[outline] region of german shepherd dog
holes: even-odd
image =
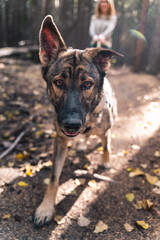
[[[40,34],[40,49],[39,53],[42,66],[42,73],[47,85],[47,92],[50,100],[54,108],[54,121],[57,134],[54,145],[53,166],[51,171],[50,182],[47,188],[44,198],[42,202],[35,212],[34,221],[35,226],[40,227],[52,220],[54,212],[56,194],[58,188],[60,175],[62,170],[67,153],[67,144],[70,139],[81,133],[87,137],[90,135],[97,135],[102,140],[103,152],[103,163],[105,167],[108,167],[109,162],[110,148],[110,129],[113,123],[114,118],[116,114],[116,100],[109,83],[105,76],[113,55],[122,56],[114,51],[101,48],[89,48],[84,50],[68,49],[54,22],[52,16],[46,16],[42,23]]]

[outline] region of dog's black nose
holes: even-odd
[[[67,120],[63,120],[62,123],[64,133],[68,136],[72,137],[78,135],[80,129],[82,125],[82,121],[77,119],[65,119]]]

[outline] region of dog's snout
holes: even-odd
[[[82,125],[82,120],[76,119],[66,119],[62,121],[62,124],[64,132],[67,136],[72,136],[70,137],[75,136],[79,133],[79,131]]]

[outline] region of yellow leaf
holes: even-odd
[[[84,169],[89,169],[89,165],[87,164],[85,164],[84,167]]]
[[[88,184],[90,187],[95,189],[96,187],[97,189],[97,182],[94,180],[90,180],[88,183]]]
[[[25,187],[29,186],[27,185],[29,184],[23,181],[19,181],[18,184],[18,186]]]
[[[72,157],[76,156],[76,150],[70,150],[68,153],[68,155]]]
[[[129,172],[132,172],[136,170],[133,168],[128,167],[126,170]]]
[[[58,215],[57,214],[54,218],[54,220],[58,225],[66,223],[65,222],[64,216]]]
[[[13,167],[14,165],[14,163],[12,162],[8,162],[8,167]]]
[[[160,168],[156,168],[158,169],[154,169],[153,171],[156,175],[160,176]]]
[[[2,217],[3,220],[7,220],[10,219],[11,215],[9,214],[4,214]]]
[[[51,137],[54,138],[58,137],[57,136],[57,133],[55,132],[53,133],[52,133]]]
[[[101,151],[105,150],[102,148],[104,147],[100,147],[96,150]]]
[[[22,153],[18,153],[16,156],[16,159],[21,160],[25,157],[24,156]]]
[[[13,113],[16,115],[19,115],[20,113],[21,112],[17,110]]]
[[[41,130],[37,131],[36,132],[36,136],[42,136],[44,132]]]
[[[154,185],[157,181],[158,183],[159,178],[158,180],[158,177],[154,176],[150,176],[152,175],[146,173],[145,176],[146,176],[146,180],[151,184]]]
[[[5,132],[3,135],[4,138],[8,138],[10,136],[10,132]]]
[[[94,233],[100,233],[108,229],[108,225],[103,222],[104,221],[99,220],[95,228]]]
[[[144,175],[144,172],[142,171],[138,168],[130,170],[129,177],[133,177],[137,176]]]
[[[137,201],[136,205],[135,203],[134,206],[137,210],[138,209],[142,209],[142,208],[146,210],[151,210],[154,206],[154,204],[148,199],[141,201]]]
[[[148,229],[149,225],[144,221],[136,221],[136,224],[144,229]]]
[[[125,196],[128,201],[131,202],[133,201],[135,197],[133,193],[127,193]]]

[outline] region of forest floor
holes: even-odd
[[[42,199],[46,188],[51,162],[53,148],[52,143],[56,136],[52,122],[52,108],[46,95],[45,84],[41,76],[40,65],[24,60],[9,58],[2,58],[0,64],[0,77],[1,81],[0,92],[0,153],[5,152],[22,132],[26,132],[13,151],[0,161],[0,240],[56,240],[60,239],[73,240],[137,240],[141,239],[150,240],[160,240],[160,234],[160,123],[160,78],[142,73],[134,73],[125,68],[117,69],[110,68],[108,75],[117,95],[118,102],[119,116],[112,131],[112,154],[111,169],[105,170],[100,166],[102,153],[101,148],[96,149],[89,154],[79,155],[76,150],[77,140],[72,141],[68,147],[69,151],[61,177],[56,203],[56,216],[50,224],[40,229],[35,229],[31,220],[32,215]],[[77,169],[85,169],[91,173],[97,173],[111,178],[116,182],[102,181],[87,179],[79,180],[73,178],[73,172]],[[98,142],[97,138],[92,138],[87,143],[89,149]],[[98,223],[102,224],[98,230]]]

